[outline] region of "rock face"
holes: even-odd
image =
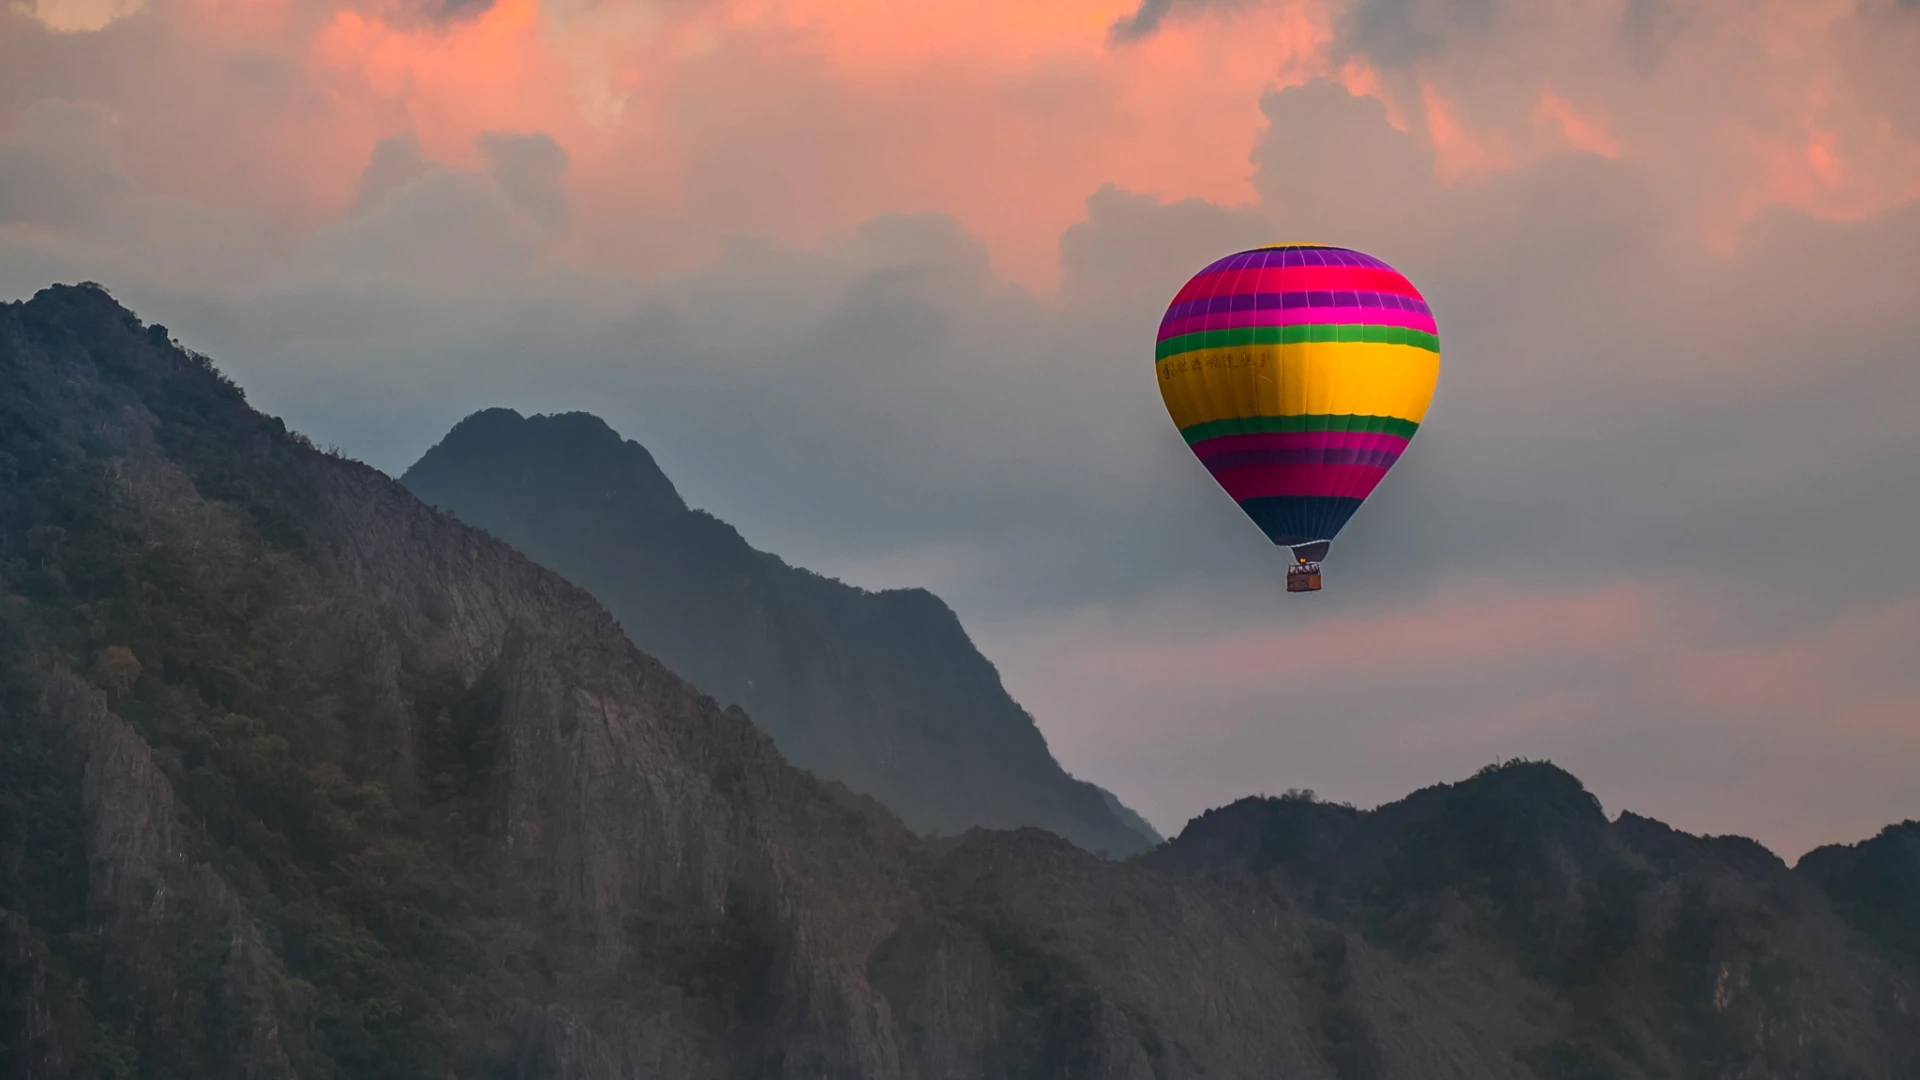
[[[1130,856],[1161,840],[1149,826],[1096,786],[1070,777],[1053,758],[1030,716],[1013,701],[948,606],[923,589],[867,592],[795,567],[750,547],[733,528],[703,512],[690,510],[646,450],[585,413],[525,418],[511,410],[491,408],[464,420],[400,478],[420,498],[486,529],[600,598],[639,646],[720,700],[738,703],[767,730],[788,760],[881,801],[917,831],[953,834],[974,827],[1042,826],[1092,851]]]
[[[787,765],[767,735],[639,650],[591,596],[489,535],[432,510],[387,476],[320,452],[248,407],[236,387],[90,286],[0,307],[0,1075],[24,1077],[893,1078],[1710,1078],[1913,1077],[1920,1073],[1911,895],[1912,850],[1904,828],[1789,869],[1751,841],[1690,837],[1629,814],[1609,822],[1574,778],[1545,764],[1513,763],[1367,813],[1299,800],[1244,800],[1197,819],[1176,839],[1126,863],[1101,859],[1039,828],[920,841],[879,804]]]

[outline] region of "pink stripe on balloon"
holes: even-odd
[[[1262,267],[1225,269],[1196,275],[1175,296],[1172,303],[1184,303],[1200,297],[1245,292],[1281,292],[1307,289],[1358,290],[1383,292],[1420,298],[1422,294],[1399,272],[1389,269],[1306,266],[1267,266]]]

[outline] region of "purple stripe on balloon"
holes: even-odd
[[[1252,450],[1324,448],[1382,450],[1397,454],[1404,451],[1409,441],[1406,437],[1385,431],[1311,431],[1255,433],[1219,436],[1193,444],[1192,451],[1203,460],[1219,454]]]
[[[1350,258],[1357,253],[1344,249],[1312,248],[1301,248],[1286,252],[1286,258],[1281,265],[1290,266],[1342,266],[1357,265]]]
[[[1340,448],[1296,448],[1292,449],[1249,449],[1207,456],[1201,459],[1212,474],[1226,470],[1264,466],[1298,466],[1307,465],[1334,466],[1357,465],[1383,469],[1390,468],[1400,455],[1396,452],[1378,449]]]
[[[1363,307],[1431,314],[1430,308],[1420,297],[1388,292],[1357,290],[1302,290],[1285,292],[1246,292],[1205,297],[1171,305],[1163,317],[1170,320],[1232,311],[1327,307]]]
[[[1264,253],[1253,251],[1246,251],[1233,254],[1217,260],[1206,268],[1203,273],[1242,269],[1255,264],[1257,259]]]
[[[1284,247],[1275,249],[1256,249],[1235,253],[1217,260],[1205,268],[1202,273],[1257,267],[1305,266],[1348,266],[1391,269],[1389,265],[1378,259],[1350,249]]]
[[[1162,324],[1157,341],[1208,330],[1224,330],[1248,327],[1308,325],[1362,325],[1406,327],[1437,335],[1436,323],[1430,314],[1353,306],[1279,309],[1256,309],[1167,320]]]

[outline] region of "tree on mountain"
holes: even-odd
[[[116,696],[124,694],[137,680],[142,671],[142,667],[138,659],[130,649],[121,645],[113,645],[101,651],[95,663],[97,679]]]

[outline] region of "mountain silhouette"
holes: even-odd
[[[868,592],[793,566],[748,545],[735,529],[704,512],[690,509],[645,449],[587,413],[526,417],[506,409],[488,409],[464,419],[400,478],[420,498],[487,530],[599,597],[638,645],[720,700],[739,704],[769,732],[787,759],[881,801],[919,832],[952,834],[971,828],[1045,827],[1089,850],[1125,857],[1160,840],[1146,823],[1096,786],[1070,777],[1056,762],[1031,717],[1009,696],[993,666],[976,649],[951,609],[925,589]]]

